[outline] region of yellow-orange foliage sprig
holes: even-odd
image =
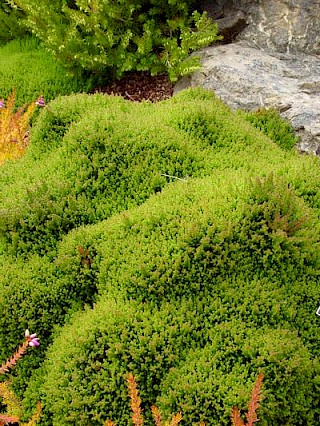
[[[240,411],[237,407],[233,407],[232,412],[231,418],[233,426],[254,426],[254,423],[259,420],[256,412],[259,407],[259,403],[261,395],[261,390],[263,378],[263,373],[259,373],[254,387],[251,396],[248,406],[248,411],[246,414],[246,418],[247,422],[245,425],[241,418]]]
[[[151,410],[155,424],[155,426],[161,426],[162,424],[162,418],[161,414],[159,410],[156,406],[152,405],[151,408]]]
[[[26,352],[29,344],[29,340],[27,340],[23,342],[18,349],[11,358],[1,365],[0,370],[0,374],[3,374],[7,372],[17,364],[17,363],[23,356]]]
[[[21,426],[35,426],[37,422],[40,418],[42,407],[41,408],[41,404],[38,400],[35,413],[32,416],[30,420],[26,423],[21,424]]]
[[[22,413],[21,405],[20,402],[13,391],[9,387],[9,383],[10,382],[6,381],[0,383],[0,396],[2,399],[2,404],[6,406],[6,414],[1,414],[0,416],[0,420],[4,421],[4,420],[3,416],[7,415],[8,416],[12,419],[15,419],[15,422],[17,422]],[[6,419],[7,423],[9,422]],[[13,420],[11,421],[14,422]]]
[[[130,400],[131,398],[132,419],[134,426],[142,426],[143,424],[143,420],[141,406],[141,399],[140,399],[136,381],[134,375],[131,373],[129,373],[127,379],[127,383],[129,392]]]
[[[17,158],[22,155],[28,145],[30,120],[37,106],[35,102],[32,102],[29,106],[25,105],[21,107],[16,111],[15,108],[15,103],[16,95],[14,91],[8,98],[6,102],[1,101],[0,116],[0,164],[6,160],[12,158]]]

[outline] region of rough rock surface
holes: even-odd
[[[245,41],[225,45],[213,46],[202,50],[202,56],[203,68],[192,76],[181,80],[175,85],[175,92],[190,86],[201,86],[207,89],[213,89],[218,97],[234,109],[254,110],[263,106],[277,108],[281,115],[289,120],[301,138],[299,149],[304,152],[320,153],[320,57],[311,55],[294,55],[286,53],[268,53],[251,46]]]
[[[210,17],[214,19],[222,29],[221,33],[225,32],[225,24],[226,20],[238,20],[239,24],[237,28],[237,40],[247,40],[259,47],[271,51],[291,53],[301,52],[320,55],[320,0],[201,0],[199,3],[201,9],[207,11]],[[241,21],[239,15],[242,15]]]
[[[199,52],[202,58],[203,69],[188,78],[184,78],[175,85],[175,92],[190,86],[201,86],[208,89],[213,89],[220,98],[233,109],[253,110],[262,107],[273,107],[279,110],[280,114],[289,120],[301,139],[298,148],[303,152],[310,152],[320,155],[320,0],[201,0],[200,5],[218,24],[221,32],[224,36],[224,43],[216,44]]]

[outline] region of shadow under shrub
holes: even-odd
[[[20,10],[15,9],[10,6],[6,0],[0,0],[0,20],[1,24],[0,45],[3,45],[14,39],[18,39],[28,34],[27,30],[23,24],[23,20],[25,17],[24,13]]]

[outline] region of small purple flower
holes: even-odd
[[[4,108],[5,106],[5,104],[3,100],[0,100],[0,108]]]
[[[36,334],[34,334],[30,336],[29,346],[34,347],[36,347],[40,345],[39,340],[40,339],[36,337]],[[32,337],[33,336],[35,337]]]
[[[40,345],[39,340],[39,339],[35,333],[30,335],[30,333],[28,329],[25,332],[25,336],[28,342],[28,345],[32,347],[36,347]]]
[[[44,107],[46,105],[43,97],[39,97],[35,103],[36,105],[40,107]]]

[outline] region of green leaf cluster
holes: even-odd
[[[134,70],[139,71],[148,71],[153,75],[166,72],[172,80],[176,80],[179,76],[191,73],[200,66],[199,57],[190,58],[188,54],[217,40],[217,26],[205,15],[193,11],[197,4],[193,0],[175,1],[149,1],[123,0],[115,2],[110,0],[78,0],[74,1],[46,0],[39,2],[35,0],[15,0],[11,2],[22,9],[26,16],[26,25],[33,34],[41,40],[43,45],[68,69],[77,74],[95,76],[97,80],[119,78],[126,72]]]
[[[23,12],[11,6],[10,5],[7,0],[0,0],[0,18],[1,26],[0,41],[0,45],[5,44],[14,39],[20,38],[26,36],[28,33],[28,31],[23,24],[24,24],[24,18],[25,16]]]
[[[299,139],[295,134],[293,129],[289,121],[282,118],[277,110],[272,108],[266,109],[267,108],[262,108],[255,111],[250,112],[246,113],[240,112],[238,113],[243,114],[244,118],[251,123],[260,130],[277,143],[281,148],[286,149],[291,149],[298,143]]]

